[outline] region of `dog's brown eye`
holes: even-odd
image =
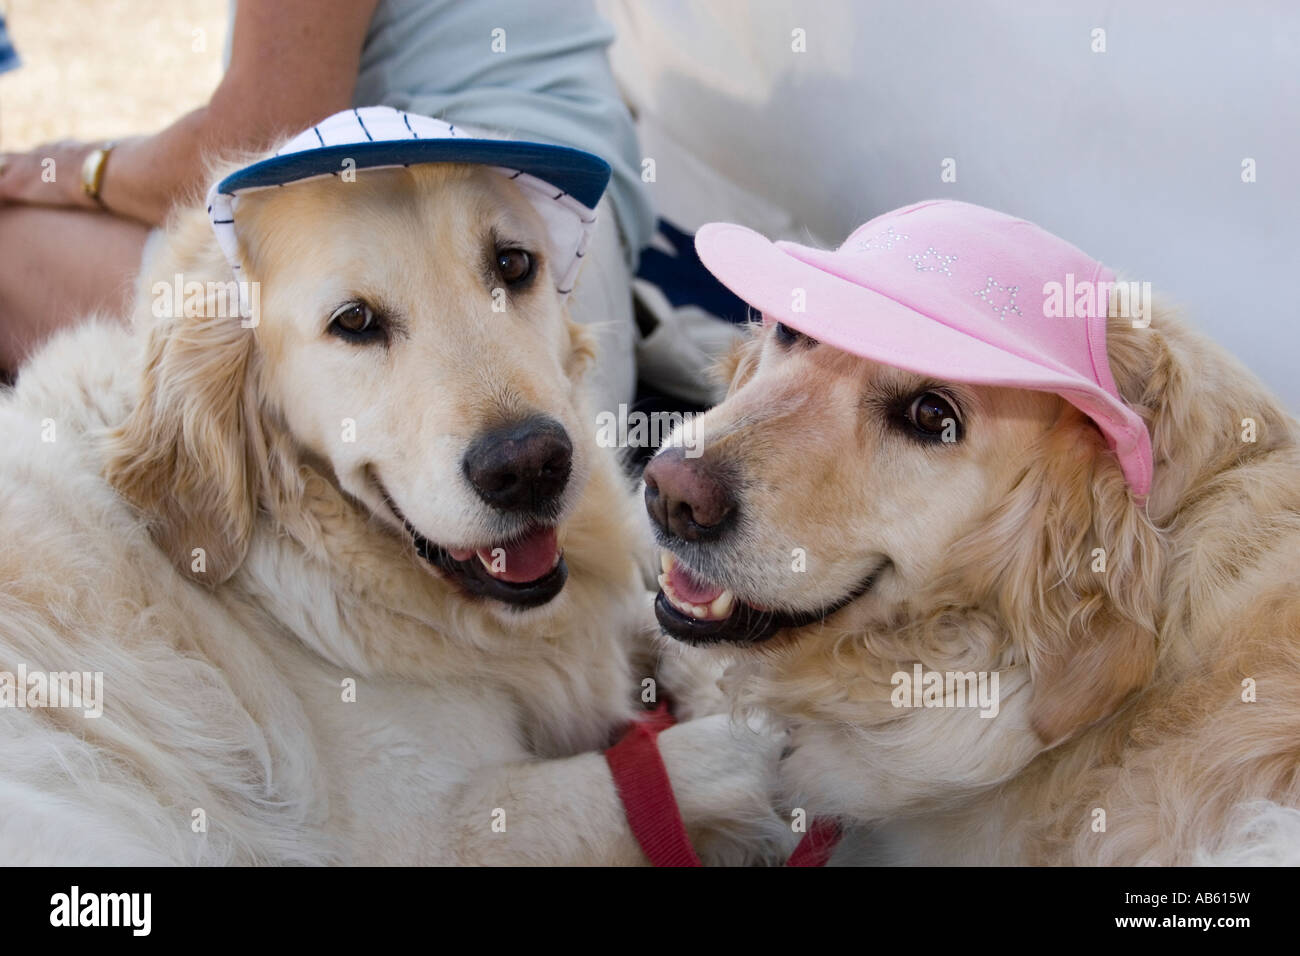
[[[378,317],[372,307],[363,302],[352,302],[341,307],[331,316],[329,332],[353,340],[362,340],[382,335],[383,329]]]
[[[496,256],[496,268],[499,276],[508,285],[516,285],[525,281],[532,276],[534,268],[534,261],[531,254],[521,249],[507,249],[498,252]]]
[[[929,439],[951,442],[959,440],[961,436],[960,422],[950,402],[942,396],[931,391],[919,395],[912,401],[907,413],[908,420],[917,432],[922,436]]]

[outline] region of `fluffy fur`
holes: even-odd
[[[11,544],[0,556],[0,671],[102,671],[106,701],[99,719],[68,709],[0,710],[0,841],[7,863],[642,863],[600,751],[633,715],[641,672],[630,651],[645,614],[628,489],[611,458],[596,448],[578,381],[592,353],[582,329],[567,319],[546,275],[493,312],[490,241],[504,236],[543,255],[542,224],[509,180],[479,167],[418,167],[308,183],[248,196],[239,211],[247,277],[261,282],[261,322],[250,330],[207,297],[202,310],[154,309],[153,281],[226,282],[231,277],[201,208],[180,214],[139,295],[131,330],[96,321],[53,341],[21,373],[17,389],[0,403],[0,532]],[[465,596],[424,562],[372,479],[376,474],[413,524],[432,540],[463,547],[505,532],[458,472],[462,450],[481,428],[536,410],[563,422],[575,446],[574,472],[558,527],[570,578],[557,599],[528,612]],[[751,860],[775,823],[764,792],[781,740],[734,730],[722,716],[680,724],[660,739],[688,827],[708,860]],[[328,334],[330,311],[356,295],[378,302],[402,323],[389,345],[358,346]]]
[[[1150,425],[1155,457],[1154,490],[1145,505],[1134,500],[1098,429],[1056,395],[928,381],[802,340],[783,345],[769,326],[730,359],[730,397],[697,423],[705,458],[738,483],[740,523],[732,539],[710,546],[669,543],[680,560],[756,604],[801,611],[832,605],[872,568],[882,569],[872,590],[816,625],[780,633],[764,645],[706,652],[730,662],[728,685],[734,704],[773,713],[790,725],[793,746],[781,769],[788,804],[857,822],[855,859],[891,863],[1165,864],[1295,861],[1300,854],[1300,594],[1300,452],[1295,421],[1244,367],[1164,309],[1147,329],[1110,319],[1109,358],[1119,389]],[[891,701],[893,674],[925,671],[999,671],[1000,713],[984,719],[975,708],[897,708]],[[964,436],[955,444],[921,444],[890,423],[895,399],[931,388],[947,391],[964,411]],[[807,572],[790,573],[793,548],[807,552]]]

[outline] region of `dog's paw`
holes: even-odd
[[[778,864],[786,860],[798,838],[773,806],[778,764],[787,741],[786,733],[753,720],[743,723],[721,714],[680,723],[659,735],[660,748],[684,822],[699,855],[706,865]]]
[[[721,681],[727,668],[727,662],[717,655],[681,643],[656,632],[653,643],[657,653],[655,676],[660,688],[673,701],[674,711],[679,721],[688,721],[704,716],[727,713],[730,709],[730,699],[722,689]]]

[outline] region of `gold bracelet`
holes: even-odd
[[[83,191],[87,196],[101,206],[104,206],[100,194],[103,182],[106,164],[110,154],[116,144],[109,142],[91,151],[84,160],[81,172],[81,183]]]

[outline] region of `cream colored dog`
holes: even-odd
[[[1108,356],[1120,392],[1149,424],[1155,455],[1154,489],[1146,508],[1136,505],[1097,427],[1053,394],[937,382],[847,355],[773,322],[735,356],[730,396],[695,424],[701,458],[665,451],[647,468],[648,502],[666,552],[659,615],[669,632],[732,664],[727,681],[734,704],[776,714],[792,728],[792,749],[781,766],[786,802],[811,813],[866,824],[857,859],[904,863],[1163,864],[1300,861],[1300,450],[1296,423],[1255,379],[1220,349],[1158,309],[1150,329],[1111,318]],[[961,423],[957,441],[918,440],[950,420]],[[988,701],[981,700],[981,676],[999,678]],[[932,673],[941,677],[933,696],[922,689]]]
[[[512,182],[482,167],[417,166],[251,194],[240,208],[247,277],[260,282],[261,324],[245,329],[208,288],[202,306],[154,310],[151,282],[226,283],[231,277],[201,209],[182,214],[142,286],[133,332],[94,322],[49,344],[0,405],[0,530],[8,543],[0,560],[0,666],[12,694],[0,717],[0,843],[7,863],[642,863],[601,752],[634,715],[641,674],[630,653],[646,601],[633,556],[636,517],[614,460],[597,450],[576,383],[591,350],[549,282],[533,280],[546,267],[543,225]],[[781,742],[731,728],[722,715],[677,726],[660,739],[687,826],[707,861],[747,861],[775,826],[765,791]],[[31,682],[52,671],[85,674],[79,693],[44,701]],[[507,289],[506,312],[492,309],[494,287]]]

